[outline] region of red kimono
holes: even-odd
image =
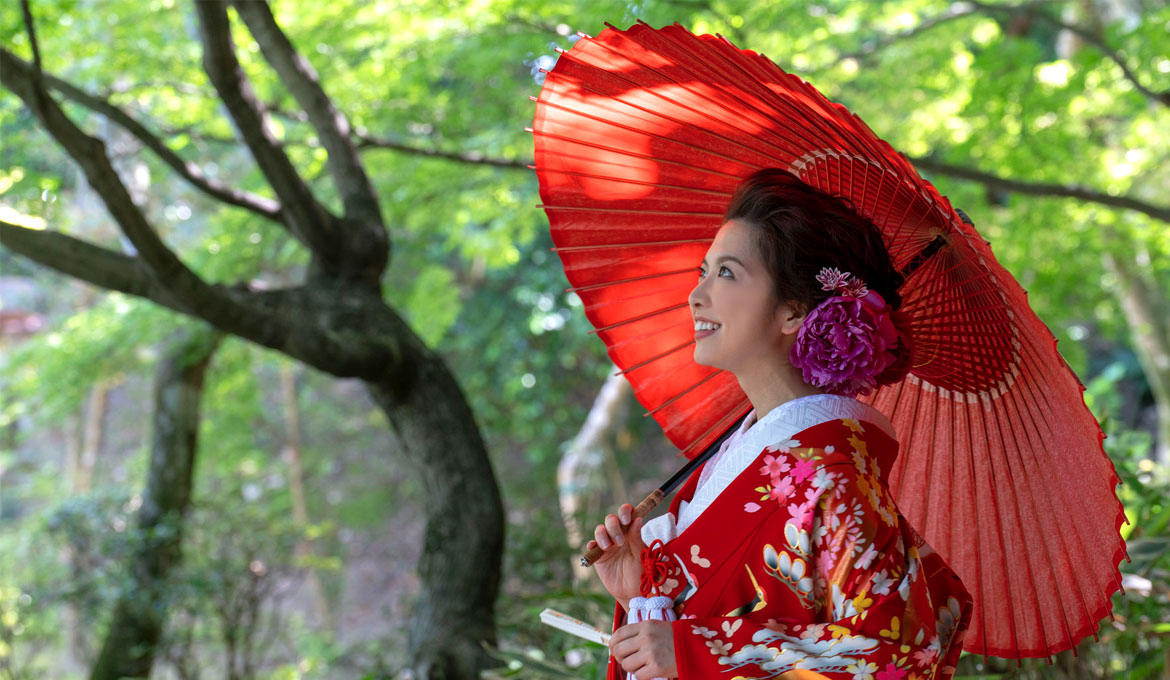
[[[899,513],[885,481],[899,449],[888,421],[879,411],[853,398],[816,394],[782,404],[753,425],[753,413],[718,453],[678,491],[667,514],[646,524],[642,534],[648,545],[662,539],[656,558],[670,570],[661,592],[674,599],[678,621],[672,623],[678,674],[680,679],[830,678],[834,680],[945,680],[953,675],[971,613],[971,598],[957,577]],[[609,679],[624,679],[625,674],[611,657]],[[614,629],[625,619],[618,604]]]

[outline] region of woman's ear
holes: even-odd
[[[804,319],[807,314],[800,311],[794,303],[782,303],[778,304],[774,315],[779,325],[779,330],[782,334],[789,335],[797,333]]]

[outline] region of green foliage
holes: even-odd
[[[1120,565],[1126,592],[1115,594],[1113,601],[1114,622],[1103,621],[1099,631],[1103,644],[1091,650],[1094,656],[1102,659],[1103,666],[1133,680],[1163,677],[1170,654],[1170,639],[1165,621],[1170,602],[1170,534],[1166,531],[1170,518],[1170,466],[1155,464],[1149,457],[1153,441],[1148,432],[1129,430],[1105,413],[1118,381],[1125,372],[1116,364],[1086,386],[1087,404],[1102,406],[1098,411],[1106,434],[1105,447],[1113,461],[1121,483],[1118,495],[1124,506],[1128,525],[1122,527],[1122,535],[1126,537],[1129,560]]]
[[[1134,3],[1134,21],[1083,15],[1095,3],[1054,2],[1030,17],[1014,10],[990,11],[939,0],[791,3],[544,0],[473,3],[273,3],[278,20],[359,135],[434,152],[477,155],[524,164],[532,157],[529,124],[542,74],[577,36],[643,19],[656,26],[676,21],[697,32],[719,32],[804,77],[855,112],[896,149],[1016,180],[1081,186],[1165,206],[1170,173],[1170,108],[1140,94],[1109,55],[1091,43],[1065,53],[1052,20],[1103,25],[1103,36],[1148,89],[1170,91],[1170,10],[1161,3]],[[555,466],[611,367],[552,253],[534,176],[526,170],[429,157],[370,145],[360,152],[376,189],[394,249],[383,295],[449,362],[463,387],[497,465],[510,514],[506,581],[500,607],[501,653],[521,666],[504,672],[598,675],[604,655],[533,621],[545,605],[603,624],[610,615],[602,598],[568,590],[570,554],[556,510]],[[65,605],[77,607],[92,642],[119,586],[118,564],[133,544],[133,502],[145,469],[145,417],[105,451],[94,494],[67,500],[60,444],[97,381],[136,386],[148,381],[158,341],[184,319],[118,293],[98,298],[5,251],[0,251],[2,274],[35,279],[49,299],[32,305],[47,318],[47,330],[0,354],[0,429],[15,433],[0,461],[0,639],[30,674],[50,668],[48,649],[60,649]],[[224,655],[214,589],[244,592],[260,583],[251,562],[294,579],[314,569],[334,604],[345,590],[347,551],[414,521],[427,491],[399,465],[385,422],[359,387],[311,372],[300,374],[299,400],[310,527],[289,526],[292,504],[278,374],[286,359],[229,338],[207,373],[189,564],[176,579],[171,650],[192,647],[202,660]],[[1092,661],[1104,669],[1133,658],[1128,677],[1147,678],[1164,671],[1167,600],[1167,471],[1148,465],[1149,440],[1123,421],[1148,394],[1132,351],[1118,285],[1101,265],[1105,253],[1133,259],[1139,250],[1162,298],[1170,297],[1170,228],[1147,216],[1090,202],[1009,193],[938,174],[928,177],[973,220],[1060,342],[1059,349],[1088,387],[1086,398],[1111,434],[1105,443],[1123,482],[1132,560],[1122,570],[1151,584],[1114,597],[1121,626],[1105,623]],[[235,188],[272,196],[201,69],[202,52],[190,2],[32,2],[45,69],[124,108],[205,172]],[[64,110],[86,130],[107,138],[123,175],[149,179],[138,187],[144,211],[166,241],[196,271],[211,282],[285,286],[301,281],[308,261],[303,248],[276,225],[200,194],[102,118],[66,101]],[[11,93],[0,90],[0,217],[19,215],[121,252],[122,244],[109,217],[67,158]],[[341,643],[334,634],[292,617],[281,630],[301,658],[272,659],[271,677],[388,677],[402,666],[403,635]],[[335,210],[340,205],[319,139],[239,21],[232,30],[244,71],[273,115],[272,131],[318,197]],[[0,40],[23,58],[32,57],[16,2],[0,4]],[[662,438],[636,406],[619,463]],[[56,547],[67,545],[98,560],[84,578],[72,579]],[[315,555],[295,559],[290,544],[310,532]],[[148,412],[148,390],[137,389],[135,409]]]

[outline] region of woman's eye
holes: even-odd
[[[706,274],[705,270],[700,266],[697,270],[698,276],[700,279],[704,278]],[[731,270],[725,266],[720,266],[720,276],[725,270],[728,274],[732,274]]]

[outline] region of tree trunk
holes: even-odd
[[[148,678],[165,621],[167,576],[180,558],[182,525],[190,500],[200,415],[199,405],[205,372],[221,336],[204,327],[177,331],[166,344],[157,372],[154,393],[154,428],[148,479],[137,519],[141,540],[128,566],[130,585],[116,603],[102,649],[91,673],[92,680]]]
[[[403,455],[424,484],[426,525],[423,551],[417,568],[422,587],[412,613],[409,634],[410,666],[416,679],[478,679],[480,671],[495,664],[481,646],[496,643],[494,605],[500,582],[504,536],[504,515],[499,489],[486,449],[465,397],[446,364],[403,323],[395,318],[404,352],[406,370],[392,378],[366,384],[371,395],[385,413],[404,448]]]
[[[627,379],[618,373],[611,373],[607,378],[592,406],[584,424],[558,465],[557,478],[559,502],[569,545],[575,549],[581,549],[589,537],[581,527],[580,516],[585,501],[597,487],[596,480],[601,477],[601,469],[607,457],[613,454],[608,449],[607,437],[620,422],[632,395],[632,390]],[[593,577],[593,570],[574,561],[574,580],[581,583]],[[618,497],[623,498],[628,495],[624,490],[615,488]]]
[[[1133,258],[1119,257],[1109,250],[1104,253],[1105,266],[1115,279],[1114,291],[1125,316],[1139,361],[1155,399],[1157,418],[1157,440],[1154,459],[1170,464],[1170,307],[1150,275],[1148,264],[1144,267]],[[1124,250],[1144,259],[1148,262],[1149,253],[1135,246]]]
[[[392,252],[377,193],[366,172],[347,117],[334,106],[308,61],[298,54],[275,20],[268,3],[239,1],[229,3],[318,135],[341,202],[340,213],[319,200],[271,131],[269,108],[261,103],[237,56],[228,1],[194,2],[203,49],[203,67],[242,140],[260,168],[275,198],[243,191],[207,176],[197,164],[184,159],[122,110],[42,71],[39,57],[29,63],[0,48],[0,83],[23,101],[40,124],[79,166],[132,248],[129,256],[53,230],[26,229],[0,219],[0,235],[6,249],[94,285],[135,295],[205,322],[220,331],[277,351],[337,377],[362,379],[388,418],[427,492],[425,543],[419,569],[422,586],[409,637],[415,678],[477,678],[479,669],[492,664],[481,645],[495,640],[494,606],[501,570],[504,525],[502,503],[488,456],[464,395],[440,358],[428,349],[384,300],[381,280]],[[274,290],[245,281],[233,285],[206,281],[166,244],[112,167],[105,142],[78,128],[49,92],[49,86],[120,124],[199,191],[279,225],[310,252],[310,267],[301,285]],[[107,648],[126,654],[120,638],[150,640],[162,623],[143,619],[134,600],[120,603]],[[149,584],[165,573],[165,563],[148,568],[164,552],[143,550],[134,578]],[[31,14],[25,12],[26,31],[35,44]],[[181,502],[171,509],[185,508],[189,478]]]

